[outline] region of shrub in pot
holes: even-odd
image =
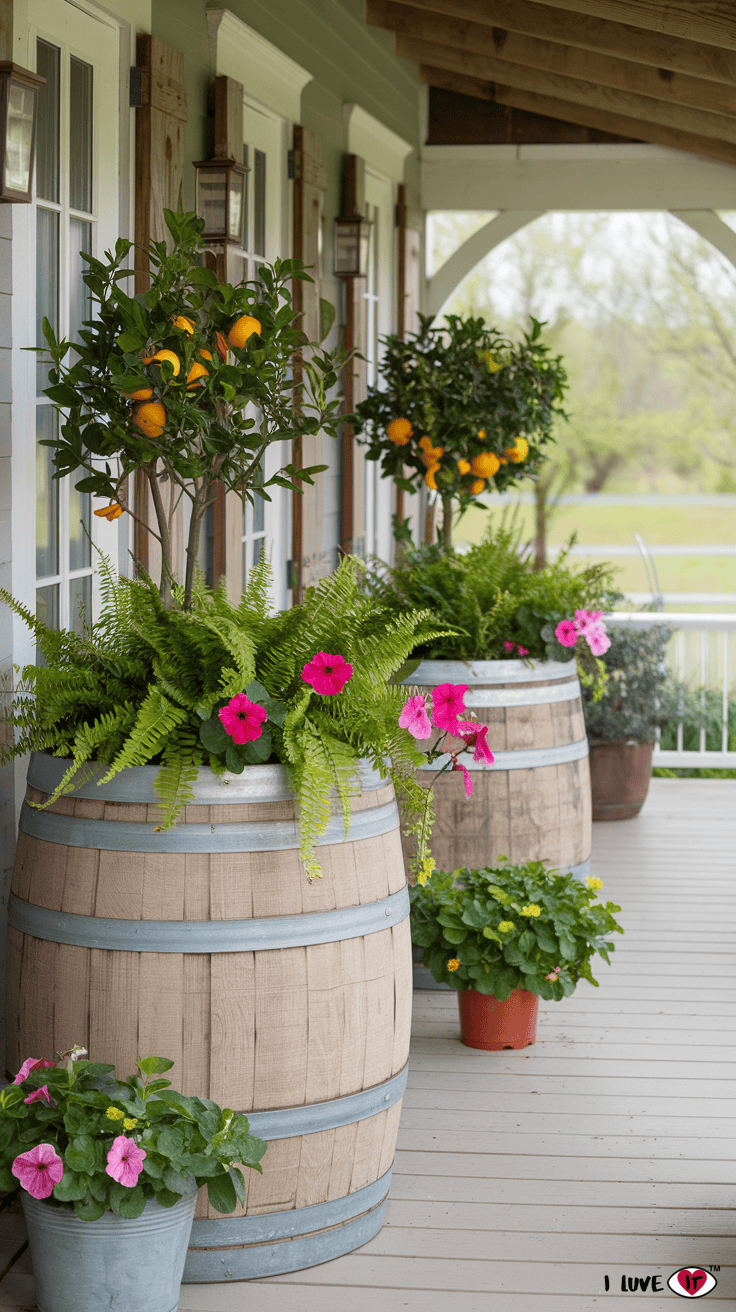
[[[519,1048],[535,1041],[538,996],[555,1001],[571,995],[581,978],[597,986],[590,963],[596,953],[608,962],[614,947],[608,935],[623,932],[614,917],[620,906],[595,900],[603,881],[590,876],[583,881],[535,862],[512,864],[504,859],[498,866],[434,874],[428,882],[410,889],[412,936],[436,982],[457,989],[464,1044],[496,1051],[505,1047]]]
[[[587,688],[583,689],[584,710],[589,739],[593,820],[623,820],[636,816],[646,800],[652,769],[652,753],[657,731],[670,723],[676,712],[677,692],[665,664],[666,649],[673,631],[664,624],[640,629],[613,624],[609,625],[610,647],[605,655],[606,683],[599,698],[595,701]]]
[[[27,1222],[40,1312],[96,1312],[115,1307],[122,1312],[175,1312],[198,1189],[204,1184],[218,1213],[232,1212],[246,1194],[242,1166],[258,1171],[267,1143],[249,1133],[248,1117],[217,1106],[213,1101],[178,1094],[163,1076],[174,1062],[151,1056],[138,1061],[138,1072],[128,1080],[116,1079],[112,1065],[78,1060],[84,1049],[75,1049],[62,1061],[27,1059],[12,1084],[0,1091],[0,1190],[19,1190]]]

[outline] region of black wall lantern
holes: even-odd
[[[334,271],[336,276],[348,278],[365,277],[367,273],[370,227],[370,222],[359,215],[335,217],[334,226]]]
[[[245,177],[249,169],[231,158],[214,158],[195,162],[196,178],[196,213],[205,223],[202,239],[210,245],[242,244],[245,191]]]
[[[0,163],[0,199],[4,201],[31,203],[32,188],[38,89],[46,82],[44,78],[9,61],[1,61],[0,66],[0,137],[2,156]]]

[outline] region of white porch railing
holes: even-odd
[[[702,716],[698,750],[685,750],[683,746],[683,721],[677,727],[677,746],[675,750],[663,750],[655,743],[654,765],[658,767],[675,768],[736,768],[736,750],[728,750],[728,725],[729,691],[734,683],[731,663],[736,652],[736,642],[730,642],[730,635],[736,633],[736,613],[721,613],[659,612],[617,612],[606,615],[606,624],[638,629],[647,629],[662,625],[675,629],[670,655],[673,674],[686,681],[693,673],[693,641],[698,658],[694,668],[699,671]],[[706,750],[705,698],[703,689],[720,687],[722,711],[720,750]]]

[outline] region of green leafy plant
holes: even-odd
[[[0,1091],[0,1190],[8,1192],[21,1188],[55,1206],[73,1206],[79,1218],[93,1222],[109,1210],[129,1220],[139,1216],[150,1198],[167,1208],[206,1183],[210,1203],[219,1213],[231,1212],[245,1197],[243,1166],[260,1172],[267,1143],[250,1134],[247,1116],[221,1108],[209,1099],[182,1096],[162,1077],[175,1063],[156,1056],[138,1060],[138,1072],[126,1081],[115,1078],[113,1065],[74,1059],[84,1049],[75,1049],[57,1064],[49,1060],[26,1060],[15,1081]],[[41,1155],[47,1162],[34,1163],[39,1145],[52,1150]]]
[[[417,648],[417,654],[430,659],[467,660],[503,659],[510,655],[505,643],[525,648],[531,658],[573,659],[575,651],[561,646],[554,638],[554,626],[559,620],[573,615],[576,609],[604,609],[611,584],[611,567],[603,563],[576,569],[563,551],[557,561],[537,573],[521,546],[519,527],[503,520],[497,528],[490,522],[482,542],[463,554],[439,543],[404,550],[400,563],[393,568],[377,561],[368,584],[384,605],[400,613],[413,609],[430,610],[439,627],[448,631]],[[551,642],[541,636],[546,625],[552,624]]]
[[[346,558],[334,574],[307,591],[303,603],[285,612],[269,612],[270,565],[264,561],[251,572],[249,585],[237,607],[228,600],[224,583],[214,592],[197,583],[189,609],[167,609],[151,581],[112,578],[103,561],[101,572],[103,607],[100,617],[84,634],[51,631],[4,591],[0,595],[31,627],[47,665],[25,666],[7,718],[15,731],[13,744],[0,750],[2,761],[34,749],[69,759],[69,768],[48,804],[83,780],[107,781],[126,766],[159,763],[156,789],[162,801],[162,826],[168,828],[193,795],[192,786],[201,765],[238,774],[250,763],[281,762],[287,767],[300,805],[301,853],[310,876],[320,873],[314,847],[330,820],[333,794],[339,796],[347,830],[351,793],[358,791],[358,760],[367,757],[385,777],[389,772],[410,815],[424,813],[424,791],[414,781],[414,767],[424,759],[398,721],[406,690],[389,682],[418,643],[426,642],[438,629],[427,613],[391,611],[362,590],[363,566],[354,558]],[[302,677],[306,665],[319,653],[336,653],[353,671],[338,695],[322,695]],[[255,710],[261,732],[241,745],[225,731],[219,712],[242,695]]]
[[[676,732],[676,712],[683,691],[678,691],[665,664],[666,649],[673,632],[665,623],[646,629],[630,629],[609,622],[607,629],[611,644],[605,655],[606,684],[598,699],[594,698],[590,688],[583,686],[583,704],[588,736],[591,742],[609,742],[623,739],[654,743],[657,729],[672,725],[672,735]]]
[[[203,264],[202,222],[192,213],[164,212],[172,243],[152,241],[148,254],[152,272],[149,291],[130,297],[120,285],[132,272],[125,266],[132,243],[121,238],[102,261],[82,252],[89,269],[82,277],[90,293],[93,312],[75,343],[57,340],[47,319],[42,324],[51,363],[47,393],[60,414],[60,433],[44,442],[54,449],[55,478],[82,473],[75,486],[110,500],[109,508],[94,512],[113,518],[123,509],[133,515],[127,492],[129,476],[135,472],[148,483],[158,530],[143,526],[159,540],[162,561],[160,587],[164,606],[173,607],[175,563],[172,557],[172,520],[183,497],[190,505],[183,606],[190,607],[195,585],[201,524],[219,481],[244,500],[269,499],[269,487],[297,488],[326,466],[299,469],[289,463],[265,481],[262,475],[263,454],[272,443],[325,431],[336,437],[340,402],[335,390],[345,354],[316,346],[300,360],[300,405],[294,406],[293,360],[307,340],[296,324],[290,294],[292,279],[312,281],[301,262],[292,260],[260,265],[257,280],[218,284],[214,272]]]
[[[709,751],[721,751],[723,738],[723,693],[710,688],[692,688],[680,681],[673,679],[666,689],[668,718],[662,725],[660,743],[663,750],[675,750],[677,746],[677,729],[679,720],[683,722],[682,746],[685,751],[699,751],[701,726],[705,731],[705,749]],[[726,750],[736,751],[736,700],[729,696],[726,709]]]
[[[598,903],[595,898],[602,881],[590,877],[583,883],[572,875],[548,869],[541,861],[515,865],[502,858],[498,867],[435,874],[424,886],[417,884],[410,888],[412,940],[435,979],[458,990],[472,989],[505,1001],[514,989],[524,989],[550,1000],[571,995],[581,977],[596,986],[589,960],[597,952],[607,963],[614,948],[607,935],[624,932],[613,917],[621,908],[612,902]]]
[[[380,461],[382,473],[410,492],[424,484],[443,501],[443,540],[450,545],[453,499],[464,509],[484,490],[502,490],[537,471],[556,416],[565,414],[561,407],[567,378],[560,357],[553,357],[541,339],[542,325],[534,319],[532,331],[514,344],[480,318],[449,316],[441,326],[433,326],[431,316],[421,316],[419,332],[403,339],[393,334],[386,337],[380,382],[357,407],[356,431],[366,431],[367,458]]]

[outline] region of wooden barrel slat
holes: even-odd
[[[128,1072],[140,1054],[159,1053],[173,1058],[175,1086],[251,1114],[268,1109],[314,1107],[376,1088],[375,1098],[407,1062],[411,1006],[411,956],[408,918],[394,924],[390,918],[365,933],[356,926],[358,936],[264,951],[155,951],[116,950],[54,941],[11,927],[9,934],[9,1060],[17,1066],[29,1055],[47,1055],[81,1042],[95,1060],[108,1060]],[[366,908],[366,916],[391,896],[406,897],[398,821],[387,832],[319,847],[324,879],[308,884],[296,849],[226,852],[131,852],[69,846],[20,832],[12,892],[20,903],[66,916],[117,923],[162,922],[218,927],[222,922],[257,922]],[[346,1235],[362,1243],[383,1214],[372,1193],[362,1221],[349,1198],[390,1174],[401,1101],[354,1122],[271,1142],[262,1175],[246,1171],[247,1203],[236,1215],[254,1216],[309,1207],[333,1204],[347,1217],[327,1227],[330,1233],[344,1223]],[[221,803],[207,783],[202,800],[187,806],[180,825],[278,824],[296,819],[279,767],[269,767],[277,773],[273,800],[264,793],[268,779],[260,769],[256,800],[240,800],[234,788]],[[159,806],[113,793],[101,800],[86,796],[61,798],[49,809],[66,820],[156,825]],[[374,780],[353,801],[353,812],[371,822],[370,814],[392,803],[393,789]],[[217,1218],[203,1190],[198,1203],[197,1218]],[[300,1253],[324,1251],[319,1228]],[[50,794],[30,784],[26,801],[45,801]],[[241,1279],[249,1262],[247,1243],[238,1258]],[[208,1280],[223,1277],[204,1257]],[[42,781],[53,768],[43,761]]]

